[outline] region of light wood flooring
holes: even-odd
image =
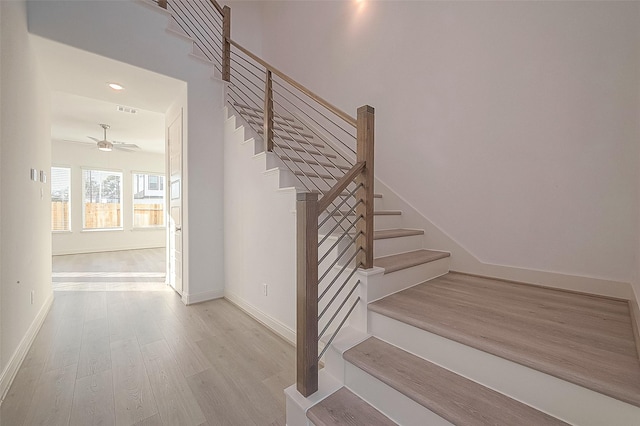
[[[61,256],[54,258],[54,303],[1,407],[1,426],[36,425],[258,425],[285,425],[285,402],[283,389],[295,381],[295,348],[223,299],[185,307],[177,294],[164,284],[164,251],[137,250],[99,255]]]
[[[395,294],[369,305],[370,310],[467,345],[507,359],[640,407],[640,363],[637,355],[628,301],[624,301],[453,273],[443,276]]]

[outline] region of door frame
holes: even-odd
[[[171,202],[169,190],[171,183],[170,156],[169,143],[169,127],[178,120],[181,120],[181,127],[182,139],[181,148],[182,152],[181,177],[181,186],[180,191],[181,195],[182,247],[182,294],[178,293],[175,289],[176,293],[180,294],[182,302],[186,305],[189,297],[188,264],[188,247],[187,182],[187,167],[188,162],[186,157],[187,149],[186,150],[187,143],[184,108],[180,107],[172,116],[166,115],[167,118],[165,132],[165,163],[167,179],[166,218],[167,222],[166,233],[166,281],[167,285],[171,285],[171,267],[170,263],[171,259],[171,223],[170,206]]]

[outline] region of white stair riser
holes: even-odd
[[[606,424],[627,425],[636,424],[640,418],[640,408],[631,405],[532,369],[425,331],[369,310],[368,315],[369,332],[379,338],[404,350],[421,357],[462,376],[470,379],[569,423],[584,426],[596,426]]]
[[[398,215],[374,215],[374,229],[383,229],[402,228],[404,223],[402,214]]]
[[[368,277],[367,284],[367,302],[369,303],[392,294],[444,275],[449,272],[450,262],[450,257],[446,257],[441,259],[386,274],[382,274]]]
[[[452,424],[394,389],[376,378],[365,372],[349,362],[345,360],[345,386],[364,400],[394,421],[403,426],[452,426]]]
[[[374,240],[374,257],[382,257],[406,252],[420,249],[424,247],[424,235],[415,235],[413,236],[409,236]]]
[[[424,235],[416,235],[411,236],[392,238],[374,240],[374,258],[397,254],[420,249],[423,248]],[[338,253],[342,252],[345,247],[350,244],[351,238],[346,236],[338,245]]]

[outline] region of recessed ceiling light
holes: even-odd
[[[122,85],[115,83],[108,83],[108,86],[112,89],[118,91],[124,90],[124,87]]]

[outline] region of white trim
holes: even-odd
[[[224,290],[213,290],[212,291],[208,291],[200,293],[194,294],[188,294],[184,291],[182,295],[182,300],[185,305],[189,305],[199,303],[216,299],[223,298],[224,296]]]
[[[17,373],[25,358],[53,303],[54,297],[52,292],[47,299],[36,316],[11,357],[6,367],[2,372],[0,376],[0,395],[2,395],[0,402],[3,401]]]
[[[226,290],[224,293],[224,297],[230,302],[238,307],[259,322],[280,336],[291,344],[295,346],[296,342],[296,332],[292,329],[278,320],[265,313],[230,291]]]

